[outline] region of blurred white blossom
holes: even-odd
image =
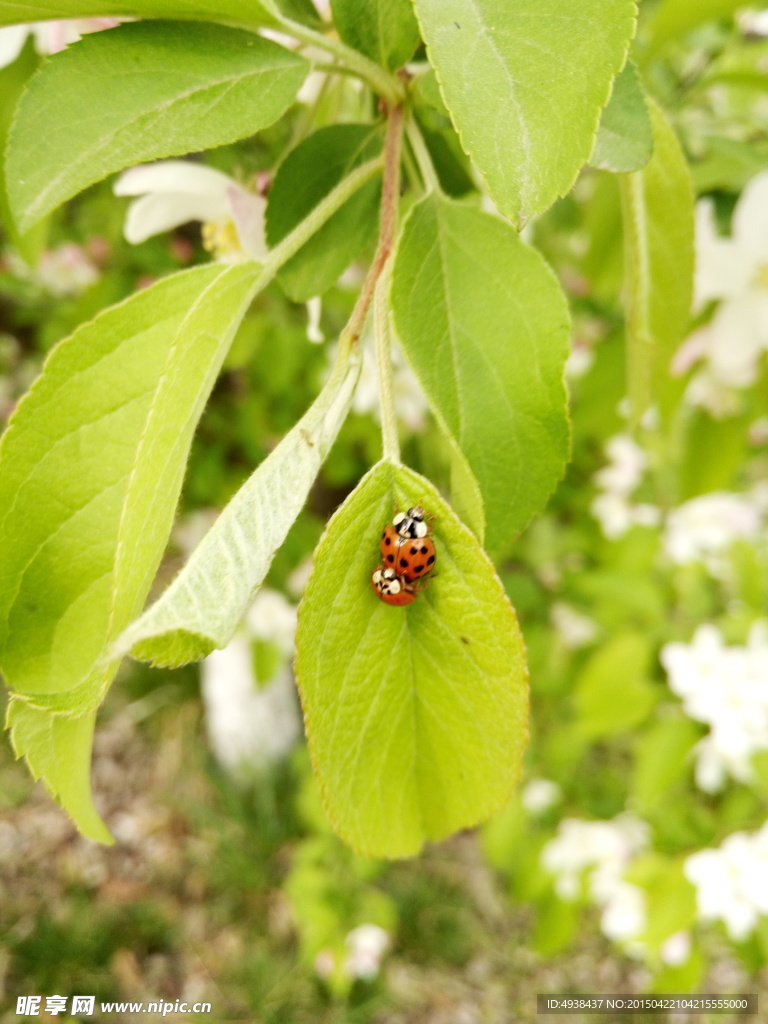
[[[551,606],[550,619],[552,624],[566,648],[575,650],[590,644],[595,640],[598,634],[598,627],[595,621],[581,613],[565,602],[557,601]]]
[[[696,888],[697,904],[700,917],[706,920],[722,920],[731,938],[738,941],[746,939],[756,926],[761,915],[768,915],[768,821],[760,831],[752,834],[737,832],[727,837],[719,848],[702,850],[688,857],[685,863],[685,875]]]
[[[690,956],[692,945],[691,935],[689,931],[678,931],[669,936],[662,944],[660,950],[661,961],[669,966],[680,966],[686,963]]]
[[[669,643],[661,651],[661,661],[668,674],[670,689],[683,700],[683,708],[690,717],[709,725],[711,731],[695,748],[697,785],[706,792],[713,792],[722,788],[728,775],[744,783],[752,779],[751,757],[758,751],[768,749],[768,630],[765,623],[755,623],[746,646],[726,646],[719,630],[713,624],[698,627],[691,644]]]
[[[310,342],[317,344],[321,343],[325,340],[325,336],[321,328],[322,298],[318,296],[310,299],[306,304],[308,320],[307,329],[307,337]]]
[[[35,48],[40,54],[52,54],[60,51],[86,34],[114,27],[119,24],[119,20],[111,17],[59,20],[16,25],[0,28],[0,68],[7,66],[15,60],[21,51],[30,33],[34,38]]]
[[[634,525],[657,526],[660,520],[660,510],[651,504],[632,504],[630,497],[640,483],[647,464],[647,455],[629,435],[619,434],[611,438],[606,445],[606,451],[609,461],[607,466],[597,472],[593,479],[601,491],[591,504],[591,511],[600,524],[604,535],[610,539],[615,539],[623,535]]]
[[[55,296],[59,297],[79,295],[99,279],[99,271],[82,246],[69,242],[43,252],[36,266],[31,267],[13,252],[9,252],[6,258],[13,272],[17,277],[29,281]]]
[[[348,933],[346,937],[347,957],[345,963],[345,970],[349,977],[370,981],[378,975],[381,960],[390,944],[390,937],[384,929],[374,924],[362,924]]]
[[[718,233],[712,200],[703,198],[696,206],[696,250],[695,304],[698,309],[715,299],[720,303],[710,321],[687,339],[673,360],[673,372],[682,373],[701,360],[705,365],[691,383],[688,395],[690,401],[708,408],[714,415],[729,415],[737,406],[728,390],[749,387],[757,377],[761,355],[768,347],[768,172],[762,172],[748,183],[733,212],[731,237],[722,237]]]
[[[561,899],[570,900],[578,899],[582,886],[582,879],[586,880],[587,894],[602,911],[601,928],[609,938],[623,943],[635,939],[644,931],[646,918],[644,895],[640,889],[625,880],[623,875],[631,860],[648,846],[649,830],[645,823],[626,812],[609,821],[585,821],[577,819],[565,819],[560,823],[557,836],[546,844],[542,853],[542,866],[556,877],[555,888]]]
[[[115,182],[114,191],[117,196],[138,196],[129,206],[124,226],[124,236],[131,244],[137,244],[152,236],[175,228],[190,221],[202,221],[203,245],[218,259],[229,262],[248,257],[262,262],[267,256],[264,222],[266,203],[265,197],[248,190],[229,176],[205,165],[183,160],[169,160],[134,167],[124,172]]]
[[[521,797],[522,803],[525,809],[535,816],[539,815],[562,800],[562,792],[560,786],[553,781],[542,778],[534,778],[529,781],[522,790]]]
[[[427,402],[415,376],[406,363],[401,351],[397,345],[392,345],[393,386],[395,407],[399,418],[411,432],[418,432],[424,430]],[[380,416],[378,370],[374,349],[369,337],[363,345],[363,356],[360,376],[355,392],[352,405],[353,410],[360,414],[370,413],[378,420]]]
[[[202,686],[208,733],[213,751],[220,763],[237,777],[247,777],[250,771],[261,768],[289,752],[301,736],[301,719],[290,665],[296,624],[296,608],[277,592],[263,588],[259,593],[248,611],[244,626],[223,650],[214,651],[202,663]],[[257,679],[254,645],[258,640],[269,644],[276,654],[268,681]]]
[[[664,537],[664,549],[669,558],[678,565],[702,560],[712,572],[719,572],[723,555],[735,540],[741,539],[752,540],[756,538],[761,528],[761,511],[759,502],[752,495],[740,495],[727,492],[713,492],[692,499],[671,512],[667,518]]]

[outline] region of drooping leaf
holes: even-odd
[[[411,58],[419,42],[419,29],[414,14],[411,0],[331,0],[331,9],[334,23],[342,40],[374,61],[391,70],[401,67]]]
[[[567,5],[555,0],[434,0],[415,0],[416,12],[432,65],[436,68],[443,94],[465,148],[481,173],[498,208],[517,224],[546,209],[572,186],[579,168],[589,160],[602,109],[608,100],[614,75],[621,70],[634,29],[634,0],[575,0]]]
[[[221,26],[164,22],[137,22],[84,37],[78,44],[55,56],[34,76],[19,105],[9,139],[7,157],[7,184],[12,209],[22,230],[85,187],[129,165],[218,146],[245,137],[271,124],[289,107],[310,66],[302,57],[254,34]]]
[[[183,19],[221,22],[227,24],[276,25],[275,12],[283,6],[274,0],[238,0],[236,12],[230,0],[14,0],[0,5],[0,25],[6,25],[51,20],[111,16],[122,17]]]
[[[616,172],[628,172],[642,169],[651,158],[653,147],[653,134],[641,80],[635,65],[630,61],[616,78],[610,100],[603,112],[590,164],[596,168]]]
[[[116,651],[164,665],[176,665],[195,660],[228,643],[265,576],[273,558],[303,506],[320,466],[328,453],[347,414],[359,372],[358,357],[339,365],[310,409],[263,462],[228,505],[168,590],[119,638]]]
[[[568,350],[569,317],[566,302],[556,280],[538,253],[521,242],[516,232],[501,219],[431,194],[412,210],[404,224],[395,259],[391,296],[395,325],[404,351],[438,417],[460,446],[480,487],[485,504],[488,543],[493,548],[505,542],[543,506],[562,473],[568,453],[569,437],[563,372]]]
[[[651,49],[656,50],[674,38],[681,36],[707,21],[719,19],[731,18],[738,9],[745,6],[742,0],[697,0],[693,3],[688,0],[664,0],[656,7],[652,17],[649,32]]]
[[[403,467],[382,461],[370,471],[330,522],[316,552],[313,570],[299,613],[296,666],[311,754],[329,815],[340,835],[358,851],[377,856],[402,857],[417,853],[425,841],[436,840],[481,821],[502,808],[519,776],[521,755],[527,740],[527,677],[522,640],[513,611],[492,566],[474,538],[424,478]],[[409,607],[390,607],[381,602],[369,586],[383,525],[392,517],[393,499],[402,509],[420,500],[432,516],[439,574]]]
[[[683,152],[672,128],[657,104],[648,100],[654,136],[654,156],[645,168],[621,178],[625,261],[629,394],[634,420],[638,418],[649,405],[657,385],[667,376],[671,358],[688,325],[693,285],[694,198],[690,174]]]
[[[299,144],[280,166],[269,193],[266,221],[267,238],[271,247],[279,242],[354,168],[378,155],[382,146],[381,129],[376,126],[357,124],[339,124],[320,129]],[[375,180],[359,190],[278,272],[278,279],[292,301],[303,302],[328,290],[376,233],[381,184]]]
[[[38,381],[18,407],[0,443],[0,666],[14,695],[11,724],[17,723],[14,744],[38,773],[46,774],[53,753],[40,747],[49,733],[61,737],[61,751],[66,751],[71,729],[81,744],[86,724],[68,725],[52,718],[90,716],[102,699],[117,666],[105,651],[143,604],[170,530],[193,432],[232,337],[263,272],[255,263],[212,265],[174,275],[97,316],[53,350]],[[49,784],[64,799],[81,788],[68,764],[57,765]],[[65,805],[76,820],[83,807],[79,795]]]

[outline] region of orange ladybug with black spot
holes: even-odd
[[[420,506],[414,506],[405,513],[397,513],[392,522],[385,527],[381,537],[380,550],[385,567],[391,569],[409,584],[426,578],[433,569],[436,561],[436,551],[434,543],[428,535],[429,528],[425,518],[426,514]]]

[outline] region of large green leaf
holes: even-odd
[[[436,68],[443,94],[463,143],[486,182],[490,194],[501,211],[518,224],[547,208],[571,187],[581,166],[589,160],[603,105],[607,104],[614,75],[622,68],[634,29],[634,0],[514,0],[415,0],[415,7],[432,66]]]
[[[647,679],[651,656],[650,644],[646,637],[633,633],[624,633],[615,637],[592,655],[579,675],[575,685],[574,701],[577,712],[576,728],[579,735],[591,739],[613,735],[634,727],[644,720],[658,699],[657,691]]]
[[[527,679],[522,638],[513,611],[492,566],[475,539],[425,479],[403,467],[382,461],[370,471],[331,520],[316,552],[312,574],[299,613],[296,667],[311,754],[327,810],[339,834],[357,850],[374,856],[401,857],[416,854],[425,841],[441,839],[459,829],[472,826],[502,808],[519,776],[521,756],[527,740]],[[435,518],[433,522],[439,576],[407,608],[384,605],[369,587],[383,525],[392,517],[393,501],[402,509],[420,500]]]
[[[342,40],[374,61],[391,70],[401,67],[411,58],[419,42],[419,29],[415,17],[411,0],[331,0],[331,8],[334,22]]]
[[[140,21],[86,37],[45,64],[33,78],[20,103],[8,143],[7,184],[12,208],[22,230],[82,189],[113,172],[135,163],[210,148],[246,137],[274,122],[290,105],[310,66],[303,58],[253,34],[221,26]]]
[[[405,353],[439,419],[460,446],[480,487],[485,504],[488,543],[492,548],[506,542],[542,507],[563,472],[569,441],[563,370],[568,351],[569,316],[566,302],[555,278],[538,253],[524,244],[508,223],[478,210],[431,194],[413,209],[405,222],[396,253],[391,294],[395,325]]]
[[[634,418],[639,417],[648,406],[659,383],[667,376],[671,359],[688,326],[693,286],[694,198],[690,172],[678,140],[660,108],[649,99],[649,106],[654,136],[654,156],[645,168],[621,178],[625,259],[629,392]]]
[[[382,149],[381,127],[361,124],[339,124],[320,129],[299,144],[281,164],[270,191],[266,219],[267,238],[271,247],[280,242],[354,168],[377,155]],[[356,193],[278,272],[278,279],[289,297],[295,302],[303,302],[328,290],[376,233],[381,189],[380,182],[371,182]]]
[[[328,453],[347,414],[359,372],[359,356],[341,360],[317,400],[232,499],[177,578],[155,604],[127,629],[117,644],[118,654],[126,653],[164,665],[176,665],[195,660],[228,643],[269,568],[273,558],[303,506],[320,467]]]
[[[53,350],[39,379],[18,407],[0,444],[0,666],[14,695],[9,722],[15,729],[14,744],[39,774],[53,755],[41,748],[49,731],[57,734],[66,750],[68,730],[76,730],[81,741],[86,726],[52,721],[62,715],[92,717],[115,671],[116,661],[106,656],[107,648],[142,607],[170,531],[193,432],[235,330],[264,271],[254,263],[211,265],[174,275],[96,317]],[[48,782],[77,820],[82,801],[68,802],[68,792],[55,780],[70,779],[70,766],[62,765]]]
[[[0,25],[61,19],[115,16],[146,18],[170,18],[261,25],[277,25],[274,14],[278,6],[274,0],[238,0],[235,10],[231,0],[7,0],[0,4]]]
[[[653,149],[653,133],[640,76],[633,62],[628,62],[624,69],[615,79],[610,101],[604,110],[590,163],[593,167],[618,173],[639,170],[647,164],[651,157]]]

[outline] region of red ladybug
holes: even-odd
[[[418,597],[417,591],[391,568],[379,567],[372,573],[371,585],[374,591],[383,602],[392,606],[406,606],[414,602]]]
[[[421,507],[415,506],[406,513],[398,513],[394,518],[392,524],[387,524],[382,534],[380,550],[385,566],[391,568],[409,583],[426,578],[435,566],[436,554],[434,542],[427,536],[429,529],[424,519],[425,513]]]

